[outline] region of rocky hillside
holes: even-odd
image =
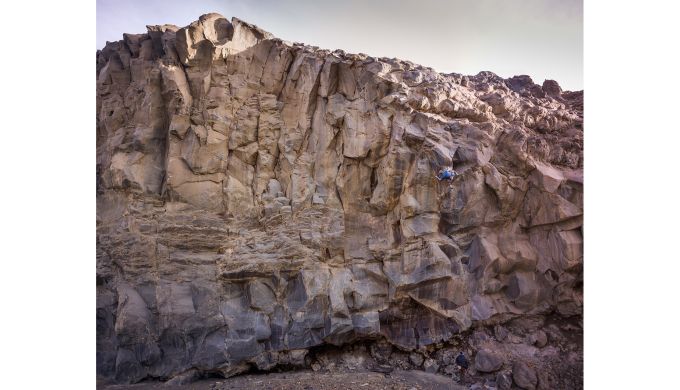
[[[508,386],[557,388],[565,366],[578,373],[582,350],[578,337],[582,327],[583,93],[563,91],[554,80],[536,86],[527,75],[504,79],[486,71],[474,76],[441,73],[407,61],[327,50],[283,41],[242,20],[209,13],[187,27],[149,26],[146,34],[124,34],[122,41],[108,43],[97,56],[97,376],[125,384],[148,378],[167,380],[207,374],[231,376],[253,369],[329,367],[329,358],[348,350],[368,362],[445,373],[452,370],[450,351],[464,349],[475,364],[470,374],[485,377],[520,376]],[[460,173],[451,181],[437,181],[437,170],[448,166]],[[556,358],[550,367],[540,365]]]

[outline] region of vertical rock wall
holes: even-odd
[[[193,372],[233,375],[255,367],[266,371],[278,365],[301,365],[310,347],[344,345],[366,339],[380,340],[405,351],[439,343],[477,326],[501,323],[516,318],[554,314],[580,317],[582,312],[582,92],[563,92],[553,80],[537,86],[525,75],[505,80],[487,71],[474,76],[443,74],[407,61],[350,54],[285,42],[241,20],[208,13],[187,27],[149,26],[146,34],[126,34],[97,53],[97,374],[121,382],[135,382],[147,377],[166,379]],[[439,182],[434,175],[443,166],[453,166],[460,174],[451,182]]]

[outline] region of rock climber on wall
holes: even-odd
[[[447,167],[440,170],[436,177],[439,181],[443,180],[447,180],[451,181],[458,174],[451,168]]]

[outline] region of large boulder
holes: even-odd
[[[474,365],[476,370],[482,372],[494,372],[502,368],[503,364],[503,360],[502,356],[498,353],[488,350],[484,349],[479,351],[478,351],[475,357]]]

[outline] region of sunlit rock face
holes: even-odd
[[[324,345],[345,345],[373,338],[405,351],[442,342],[475,326],[501,323],[517,317],[547,315],[582,316],[582,263],[583,163],[582,92],[564,92],[554,80],[537,86],[527,75],[503,79],[487,71],[474,76],[443,74],[407,61],[352,54],[285,42],[241,20],[208,13],[187,27],[149,26],[146,34],[126,34],[97,53],[97,374],[121,382],[136,382],[148,377],[167,379],[195,371],[230,376],[255,367],[264,371],[280,365],[304,365],[308,349]],[[450,165],[460,174],[451,182],[436,180],[437,170]]]

